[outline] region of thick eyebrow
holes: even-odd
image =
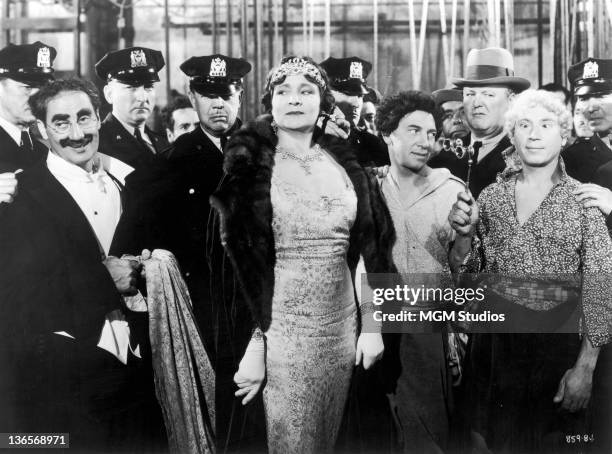
[[[62,121],[68,120],[70,117],[70,115],[66,114],[56,114],[52,117],[51,122]]]
[[[93,115],[93,113],[91,109],[87,108],[82,108],[84,109],[79,110],[77,114],[77,118],[78,117],[86,115]]]

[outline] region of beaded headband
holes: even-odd
[[[289,75],[298,75],[302,74],[309,75],[317,84],[321,88],[325,88],[326,84],[320,71],[311,63],[299,57],[293,57],[281,64],[273,73],[270,78],[270,85],[273,85],[281,79]]]

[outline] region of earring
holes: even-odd
[[[271,127],[275,135],[278,133],[278,126],[275,120],[274,119],[271,123]]]

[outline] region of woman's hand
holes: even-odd
[[[234,376],[234,381],[239,388],[239,390],[235,392],[235,396],[239,397],[244,396],[241,404],[245,405],[251,401],[259,391],[264,381],[266,373],[265,358],[265,342],[263,336],[257,338],[253,337],[250,342],[240,363],[238,370]]]
[[[381,333],[361,333],[358,339],[356,349],[356,366],[362,363],[362,359],[364,369],[368,369],[377,361],[382,357],[384,351],[384,347]]]

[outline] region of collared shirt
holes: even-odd
[[[603,216],[597,208],[585,208],[577,201],[573,192],[581,183],[567,175],[563,162],[560,157],[561,177],[537,208],[521,225],[517,219],[515,189],[521,169],[484,189],[478,199],[480,217],[471,253],[466,261],[466,270],[470,272],[498,273],[523,276],[582,274],[582,308],[587,332],[593,344],[599,346],[612,340],[612,327],[609,322],[612,316],[612,244]]]
[[[489,154],[493,150],[506,134],[503,129],[499,134],[491,138],[481,139],[474,137],[473,132],[471,135],[471,141],[470,145],[473,146],[474,142],[479,141],[483,144],[482,145],[478,153],[477,162],[481,162],[483,158]]]
[[[68,191],[79,206],[89,222],[96,236],[103,251],[107,256],[109,252],[113,237],[122,212],[120,191],[117,185],[109,175],[105,168],[113,167],[119,175],[115,176],[123,185],[125,177],[130,173],[130,167],[113,158],[106,156],[97,156],[93,171],[89,172],[63,159],[50,151],[47,158],[47,167],[53,175]]]
[[[214,136],[210,134],[205,130],[202,128],[203,131],[206,135],[221,152],[223,153],[222,147],[221,144],[221,138],[219,137]],[[201,129],[201,124],[200,127]]]
[[[138,128],[144,141],[155,149],[153,143],[147,134],[145,128],[145,123],[142,123]],[[130,135],[135,136],[135,127],[131,126],[123,121],[113,114],[113,115],[119,122],[130,134]]]
[[[130,166],[114,158],[98,153],[92,172],[88,172],[80,167],[70,163],[52,152],[48,152],[47,167],[51,173],[71,195],[89,222],[104,253],[108,254],[112,241],[122,210],[120,190],[115,181],[109,176],[110,172],[121,184],[125,184],[125,177],[134,170]],[[101,334],[98,346],[112,354],[126,365],[128,356],[130,329],[121,311],[117,310],[107,314]],[[64,331],[55,333],[69,337],[74,337]],[[139,356],[138,346],[133,354]]]
[[[381,188],[394,223],[397,238],[392,252],[394,261],[400,273],[441,273],[449,271],[448,252],[450,244],[454,239],[454,232],[448,221],[448,215],[458,193],[465,189],[464,184],[457,178],[452,175],[448,169],[431,169],[427,179],[427,185],[419,197],[408,205],[401,197],[399,185],[391,172],[382,180]]]
[[[2,127],[16,143],[19,146],[21,146],[21,136],[23,129],[9,122],[5,119],[0,116],[0,127]]]

